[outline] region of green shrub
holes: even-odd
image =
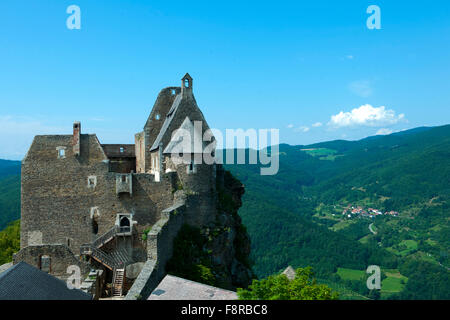
[[[238,296],[240,300],[334,300],[338,299],[338,294],[326,285],[321,284],[317,284],[311,268],[307,267],[308,268],[298,268],[294,279],[290,280],[283,274],[273,275],[261,280],[254,280],[247,290],[239,288],[237,291]]]

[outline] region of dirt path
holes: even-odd
[[[372,234],[376,235],[378,233],[376,232],[372,229],[373,224],[372,222],[369,226],[369,229]]]

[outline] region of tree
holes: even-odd
[[[253,280],[253,281],[248,290],[239,288],[237,292],[239,299],[244,300],[334,300],[338,299],[338,293],[325,285],[317,284],[311,267],[301,268],[296,269],[295,279],[290,280],[283,274],[273,275],[261,280]]]
[[[5,263],[12,262],[12,255],[20,250],[20,221],[16,221],[11,223],[7,228],[0,232],[0,265]]]
[[[380,300],[381,297],[380,290],[373,289],[375,290],[370,290],[368,297],[369,299],[376,300]]]

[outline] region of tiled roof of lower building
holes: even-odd
[[[10,268],[6,271],[0,274],[0,300],[91,300],[93,296],[77,289],[69,289],[64,281],[59,279],[23,262],[20,262]]]
[[[237,295],[235,292],[211,286],[185,279],[170,275],[167,275],[149,297],[148,300],[237,300]]]

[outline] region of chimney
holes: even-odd
[[[81,128],[81,124],[79,121],[75,121],[73,125],[73,152],[75,156],[79,156],[80,154],[80,142]]]

